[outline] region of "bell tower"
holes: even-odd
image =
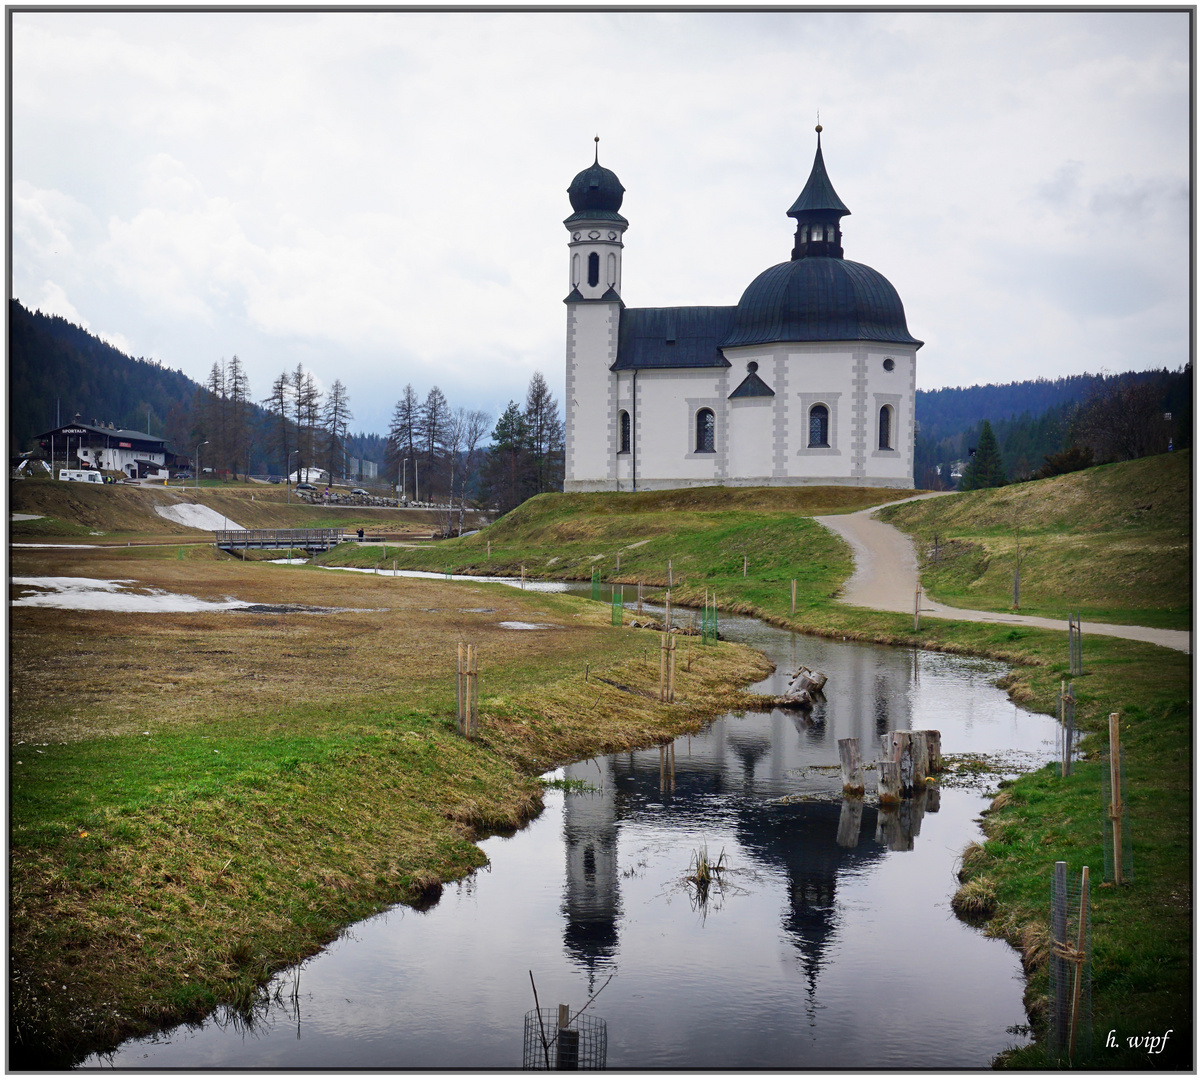
[[[563,222],[569,234],[569,292],[564,301],[567,308],[567,341],[565,383],[565,491],[596,490],[608,486],[614,471],[614,448],[609,445],[614,440],[613,377],[609,367],[616,361],[619,324],[622,310],[621,287],[623,237],[629,223],[619,212],[625,191],[614,172],[599,165],[599,147],[595,145],[594,165],[577,174],[567,190],[574,213]]]

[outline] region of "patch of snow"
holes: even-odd
[[[515,630],[529,630],[554,629],[555,627],[550,624],[537,624],[518,621],[504,621],[497,624],[500,628]]]
[[[16,513],[11,513],[11,521],[21,521],[38,520],[43,518],[43,515],[36,514]]]
[[[184,503],[167,506],[155,506],[155,513],[166,519],[185,526],[206,531],[229,530],[239,530],[243,527],[220,513],[202,504]]]
[[[304,565],[308,563],[308,560],[304,558],[286,558],[282,559],[265,560],[270,563],[280,565]]]
[[[44,548],[97,549],[102,545],[86,544],[64,544],[42,543],[15,543],[10,546],[16,548]]]
[[[208,601],[182,594],[172,594],[152,587],[143,592],[131,592],[124,587],[138,584],[131,579],[108,580],[71,577],[13,577],[11,586],[42,590],[12,600],[11,606],[55,608],[59,609],[157,613],[227,611],[255,606],[247,602],[229,599],[220,602]]]
[[[448,578],[445,573],[401,570],[381,569],[378,575],[438,580],[468,581],[473,582],[502,584],[517,588],[523,588],[521,578],[472,575],[452,575]],[[572,586],[568,583],[527,580],[524,586],[525,591],[555,593],[571,591]],[[321,566],[322,569],[376,574],[376,570],[369,567],[331,566]]]

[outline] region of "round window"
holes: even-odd
[[[891,358],[886,358],[883,363],[884,370],[889,371],[894,370],[895,364],[894,360]]]

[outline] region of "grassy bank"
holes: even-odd
[[[1182,451],[1127,463],[1102,466],[1048,480],[899,505],[882,510],[880,517],[913,536],[920,555],[922,579],[929,594],[947,605],[991,611],[1012,611],[1016,551],[1021,555],[1019,612],[1061,619],[1071,609],[1080,609],[1083,620],[1184,629],[1190,626],[1191,452]]]
[[[270,971],[313,952],[350,923],[397,901],[430,903],[442,884],[480,864],[479,834],[517,827],[542,805],[537,773],[588,754],[660,742],[752,700],[732,690],[767,673],[762,656],[733,644],[696,650],[678,680],[679,703],[671,707],[582,677],[584,665],[634,690],[657,686],[659,668],[644,657],[649,634],[609,627],[608,609],[574,597],[525,594],[502,586],[450,585],[244,563],[167,548],[120,551],[36,551],[14,555],[14,574],[130,578],[165,591],[216,600],[230,595],[266,605],[304,602],[330,611],[151,615],[16,607],[12,614],[12,775],[10,1060],[13,1065],[62,1065],[153,1026],[199,1017],[223,1000],[246,1006]],[[481,663],[482,738],[471,744],[454,733],[454,656],[460,639],[477,644]],[[538,631],[506,630],[506,620],[538,624]]]

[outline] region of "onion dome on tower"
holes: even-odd
[[[891,283],[873,268],[844,259],[840,219],[851,213],[833,189],[825,168],[818,125],[818,145],[809,179],[787,214],[798,222],[791,260],[766,269],[746,289],[736,309],[731,331],[722,342],[722,348],[788,341],[874,341],[921,346],[909,333],[901,300]]]
[[[567,190],[574,213],[566,220],[565,224],[578,220],[608,220],[628,224],[625,218],[617,212],[622,204],[625,189],[614,172],[598,164],[598,149],[595,145],[595,157],[594,164],[576,175]]]

